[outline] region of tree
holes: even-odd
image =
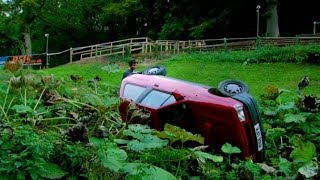
[[[266,32],[267,36],[272,37],[279,37],[280,35],[279,31],[278,14],[278,9],[277,11],[278,5],[278,0],[266,0],[267,6],[267,10],[265,15],[267,20]]]
[[[21,35],[19,22],[16,21],[10,14],[10,7],[5,3],[1,1],[0,4],[0,50],[0,54],[18,54],[24,49],[23,46],[23,42],[19,40]]]
[[[23,36],[24,42],[24,48],[21,50],[23,55],[24,54],[31,55],[32,53],[32,44],[31,37],[32,25],[34,22],[39,16],[43,7],[45,4],[46,0],[13,0],[9,1],[6,1],[7,13],[8,18],[9,18],[19,26],[19,28],[18,28]]]

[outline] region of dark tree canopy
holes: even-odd
[[[6,55],[28,53],[25,51],[31,49],[33,53],[44,53],[46,40],[43,34],[50,33],[50,51],[53,52],[75,47],[116,40],[132,37],[140,37],[147,36],[153,39],[191,39],[237,37],[255,37],[257,21],[256,5],[261,5],[260,18],[260,36],[266,36],[268,29],[267,25],[271,15],[270,2],[275,3],[276,7],[273,12],[277,12],[278,18],[278,25],[280,36],[294,36],[298,34],[312,34],[313,21],[320,21],[320,15],[316,0],[310,0],[305,2],[286,0],[249,0],[245,1],[223,0],[200,0],[196,1],[188,0],[88,0],[79,1],[75,0],[11,0],[0,2],[0,55]]]

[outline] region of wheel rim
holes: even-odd
[[[152,68],[148,70],[147,73],[150,74],[155,74],[159,72],[159,68]]]
[[[224,90],[229,93],[232,94],[238,94],[242,92],[242,86],[238,84],[235,84],[232,83],[225,85]]]

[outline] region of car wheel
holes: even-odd
[[[221,82],[220,82],[218,86],[218,88],[223,95],[228,96],[232,96],[245,93],[249,93],[249,89],[247,84],[241,81],[237,80],[225,80]]]
[[[159,65],[157,66],[152,66],[150,67],[145,69],[142,73],[142,74],[153,75],[161,75],[166,76],[166,68],[163,66]]]

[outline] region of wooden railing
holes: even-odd
[[[265,37],[233,38],[210,39],[194,40],[183,41],[179,40],[160,40],[154,41],[148,37],[134,38],[127,39],[82,47],[71,48],[60,52],[43,54],[46,58],[46,65],[54,66],[61,65],[66,63],[84,59],[97,58],[113,55],[123,55],[121,56],[143,53],[153,53],[178,54],[182,52],[199,51],[210,51],[233,50],[239,50],[243,49],[247,50],[256,49],[265,46],[282,46],[306,44],[320,44],[320,34],[314,34],[310,35],[301,35],[294,37],[283,37],[273,38]],[[70,58],[68,62],[68,57]]]
[[[258,47],[270,45],[275,46],[282,46],[302,44],[320,43],[320,36],[307,36],[303,37],[297,36],[295,37],[285,37],[271,38],[265,37],[233,38],[210,39],[196,40],[183,41],[177,40],[160,40],[154,41],[149,38],[145,37],[137,38],[133,38],[116,41],[105,43],[82,47],[70,48],[70,62],[77,60],[103,57],[113,55],[123,55],[121,56],[129,55],[137,53],[170,53],[177,54],[182,52],[193,51],[211,51],[233,49],[231,50],[247,49],[245,50],[255,49]]]
[[[99,44],[88,46],[75,48],[71,48],[70,51],[70,60],[72,63],[73,57],[78,55],[79,57],[78,59],[94,58],[107,56],[112,55],[119,55],[119,54],[124,56],[127,53],[132,54],[130,53],[143,52],[147,52],[151,51],[153,45],[154,47],[154,41],[146,37],[141,37],[143,38],[133,38],[122,40],[111,42]]]

